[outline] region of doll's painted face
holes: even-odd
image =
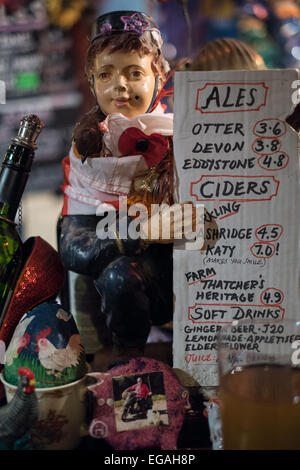
[[[120,113],[129,118],[145,113],[148,109],[152,99],[155,86],[155,76],[151,65],[153,59],[152,54],[141,56],[135,51],[129,53],[119,52],[110,53],[105,50],[96,56],[94,64],[94,90],[96,94],[98,103],[102,111],[107,115],[111,113]]]

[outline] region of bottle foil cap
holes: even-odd
[[[25,115],[21,120],[17,136],[11,139],[13,142],[36,150],[36,141],[40,133],[43,128],[43,123],[38,116],[33,114]]]

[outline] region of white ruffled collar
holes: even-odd
[[[152,113],[142,114],[129,119],[120,113],[113,113],[108,115],[104,121],[99,124],[100,129],[103,133],[103,154],[109,154],[117,157],[122,156],[118,146],[118,142],[121,134],[127,129],[133,127],[139,129],[147,135],[155,133],[165,136],[169,136],[173,135],[173,113],[164,113],[163,107],[159,104]]]

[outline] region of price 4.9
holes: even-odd
[[[284,299],[284,295],[282,291],[278,289],[274,288],[268,288],[261,293],[260,299],[263,304],[271,305],[278,305],[282,303]]]

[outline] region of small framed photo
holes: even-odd
[[[151,372],[151,373],[122,376],[116,376],[112,378],[115,422],[117,432],[139,429],[147,427],[160,426],[165,426],[169,424],[167,404],[164,383],[163,372]]]

